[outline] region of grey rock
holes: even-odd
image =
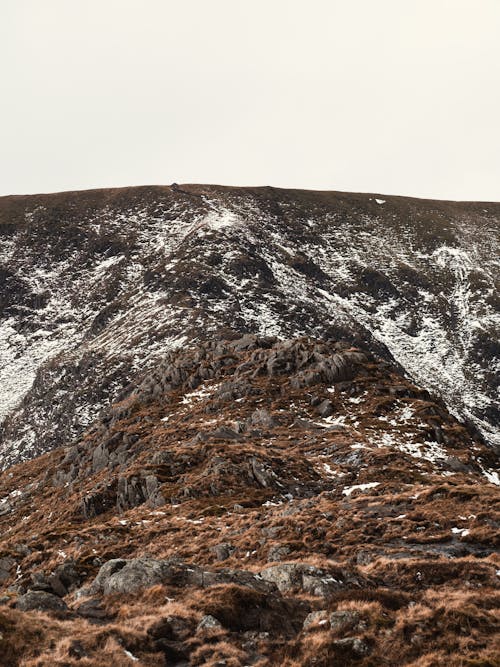
[[[12,510],[12,506],[10,502],[6,500],[2,500],[0,503],[0,516],[10,513]]]
[[[269,549],[267,557],[267,562],[277,561],[281,561],[287,557],[290,553],[290,548],[286,545],[274,545]]]
[[[320,416],[325,417],[331,416],[334,412],[334,408],[332,403],[330,400],[326,399],[321,402],[317,408],[317,412],[318,412]]]
[[[210,433],[211,437],[216,439],[229,440],[241,441],[244,439],[242,435],[234,430],[228,426],[223,425]]]
[[[293,591],[302,591],[320,597],[325,597],[342,588],[344,583],[341,580],[334,577],[326,570],[302,563],[284,563],[277,565],[271,566],[261,571],[260,576],[267,581],[274,583],[282,593]]]
[[[342,629],[351,628],[357,625],[360,621],[360,617],[358,613],[354,611],[344,610],[340,610],[330,613],[328,619],[329,623],[332,630],[338,630]]]
[[[259,461],[255,458],[252,458],[251,461],[252,472],[255,479],[262,487],[267,488],[273,488],[276,484],[276,476],[274,472],[270,469],[266,467],[263,463]]]
[[[201,620],[196,628],[197,632],[208,630],[217,630],[223,628],[222,624],[214,616],[210,615],[205,615]]]
[[[57,566],[54,570],[52,574],[57,577],[65,588],[70,592],[80,585],[82,578],[75,565],[70,559],[68,561]]]
[[[16,608],[22,611],[27,611],[36,610],[50,612],[64,612],[68,611],[68,608],[64,601],[59,597],[51,593],[43,591],[28,591],[17,600],[16,604]]]
[[[159,560],[147,556],[130,560],[114,559],[104,564],[91,585],[76,592],[75,598],[100,594],[120,593],[127,594],[159,584],[178,586],[189,586],[207,587],[219,584],[238,584],[266,594],[275,594],[279,591],[300,590],[316,595],[324,595],[342,586],[337,582],[334,586],[332,577],[325,571],[309,565],[291,563],[269,567],[258,574],[249,571],[225,568],[217,571],[207,571],[195,565],[186,564],[175,559]],[[225,549],[232,546],[224,544]]]
[[[103,444],[99,444],[95,449],[93,453],[92,462],[92,468],[93,472],[97,472],[103,469],[108,466],[109,460],[109,452]]]
[[[359,656],[364,656],[370,653],[370,647],[362,640],[358,638],[354,637],[347,637],[345,638],[339,639],[332,642],[332,647],[339,649],[343,652],[347,652],[355,654]]]
[[[129,594],[158,584],[181,585],[203,585],[203,570],[195,566],[190,566],[174,560],[161,560],[145,557],[130,560],[114,559],[104,564],[89,589],[80,589],[80,595],[102,593],[106,594],[117,593]]]
[[[102,590],[104,594],[117,593],[129,594],[164,582],[168,578],[167,573],[167,567],[164,562],[146,558],[134,559],[128,562],[121,568],[104,581]]]
[[[261,408],[254,411],[250,417],[248,421],[248,425],[252,427],[257,427],[266,428],[270,429],[276,427],[279,423],[277,419],[270,414],[267,410]]]
[[[230,557],[230,556],[235,549],[230,543],[221,543],[214,546],[211,550],[215,553],[217,560],[221,561],[225,560]]]
[[[160,489],[161,485],[157,477],[153,475],[148,475],[146,478],[146,494],[148,503],[153,507],[159,507],[165,504],[165,499]]]
[[[34,591],[43,591],[51,593],[61,598],[68,594],[68,590],[61,581],[59,577],[53,574],[48,576],[42,573],[32,573],[31,576],[32,584],[27,588]]]
[[[10,576],[17,562],[12,558],[8,556],[0,558],[0,582],[7,580]]]
[[[455,472],[471,472],[471,467],[461,461],[458,457],[454,456],[450,456],[445,459],[444,463],[445,467]]]
[[[161,486],[158,478],[154,475],[139,476],[135,475],[130,477],[120,477],[118,481],[116,495],[116,501],[117,509],[121,511],[135,507],[147,502],[151,507],[158,507],[165,504],[165,499],[161,492]]]
[[[284,563],[284,564],[272,566],[261,571],[260,576],[265,580],[273,583],[276,585],[280,592],[287,592],[295,588],[300,589],[302,586],[302,581],[303,565],[296,563]]]
[[[102,592],[105,584],[110,578],[114,574],[120,571],[127,564],[127,560],[123,559],[111,559],[102,565],[92,584],[88,590],[92,593]],[[81,593],[84,589],[80,589]]]
[[[306,630],[313,626],[317,625],[328,626],[328,611],[324,610],[310,612],[306,617],[303,624],[303,629]]]

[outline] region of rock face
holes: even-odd
[[[261,188],[228,188],[209,186],[135,188],[0,199],[0,421],[0,468],[77,440],[99,414],[145,369],[154,369],[167,351],[210,339],[238,338],[247,333],[285,338],[306,335],[327,339],[343,339],[396,361],[417,384],[440,395],[454,414],[475,424],[491,444],[499,443],[495,369],[498,364],[498,274],[495,263],[500,216],[500,205],[427,201],[385,196],[383,205],[374,196]],[[267,359],[271,374],[287,370],[278,359]],[[221,388],[221,397],[242,393],[237,384]],[[339,358],[328,371],[340,378],[345,371]],[[304,386],[317,381],[313,374],[297,380]],[[100,452],[96,452],[95,468],[105,464]],[[125,504],[137,502],[124,493]]]

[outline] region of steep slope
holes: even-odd
[[[493,451],[478,440],[435,399],[368,352],[339,342],[302,339],[281,341],[268,337],[249,336],[233,341],[214,341],[169,354],[153,370],[144,372],[121,401],[110,406],[80,441],[0,473],[0,650],[6,665],[180,665],[273,666],[387,665],[495,667],[499,652],[497,638],[499,489],[485,478],[484,470],[493,464]]]
[[[233,337],[249,332],[287,337],[305,334],[363,344],[399,364],[412,379],[443,398],[454,415],[475,425],[491,444],[498,443],[499,412],[497,402],[499,356],[498,269],[497,253],[500,205],[426,201],[394,197],[254,188],[227,188],[211,186],[176,186],[108,190],[0,199],[0,417],[3,421],[0,461],[4,466],[36,455],[77,438],[99,413],[143,368],[152,368],[165,351],[207,338]]]

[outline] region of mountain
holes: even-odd
[[[80,440],[0,473],[0,663],[7,666],[150,666],[309,667],[390,665],[494,667],[498,662],[499,489],[484,477],[485,468],[493,465],[494,453],[448,412],[443,402],[405,378],[379,357],[345,342],[321,341],[305,337],[283,341],[267,336],[248,335],[231,341],[213,340],[168,353],[160,364],[138,377],[122,400],[109,406]]]
[[[173,184],[166,186],[0,198],[0,666],[11,667],[207,666],[212,667],[376,667],[498,667],[500,481],[498,475],[499,411],[497,402],[499,355],[498,261],[500,204],[441,202],[375,195]]]
[[[236,338],[247,332],[288,338],[306,335],[363,345],[391,362],[415,382],[442,398],[454,416],[475,427],[492,447],[499,444],[498,372],[499,358],[498,260],[500,204],[441,202],[398,197],[261,188],[177,185],[0,198],[0,420],[0,465],[5,466],[36,456],[79,437],[105,407],[131,383],[138,373],[153,368],[167,351],[209,339]]]

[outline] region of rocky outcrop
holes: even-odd
[[[248,587],[254,590],[269,593],[276,591],[276,587],[270,582],[248,571],[225,569],[218,571],[207,571],[197,566],[184,563],[174,559],[165,560],[143,557],[129,560],[119,559],[110,560],[101,567],[97,576],[89,587],[81,590],[77,593],[78,597],[100,593],[107,595],[114,593],[132,594],[159,584],[170,585],[178,587],[193,586],[203,587],[214,586],[218,584],[234,584]]]
[[[16,562],[13,558],[8,556],[0,557],[0,582],[10,579],[11,574],[15,567]]]
[[[156,400],[179,387],[185,391],[194,390],[208,380],[216,381],[231,375],[231,381],[218,387],[214,397],[222,401],[244,398],[255,391],[252,380],[264,374],[270,378],[284,375],[288,377],[292,388],[296,389],[321,383],[334,383],[354,379],[360,366],[367,358],[365,353],[355,349],[350,349],[348,344],[336,343],[324,344],[306,338],[281,341],[273,337],[262,339],[254,335],[248,335],[241,339],[228,342],[211,342],[195,347],[186,354],[170,353],[162,363],[139,382],[131,397],[136,401]],[[251,425],[269,425],[265,410],[255,411],[251,419]],[[131,407],[119,407],[126,410],[131,411]]]
[[[147,502],[153,507],[158,507],[165,504],[165,500],[161,492],[158,478],[154,475],[147,475],[144,477],[134,476],[129,478],[123,477],[119,477],[117,485],[117,508],[120,510],[125,510]]]
[[[360,588],[366,584],[366,580],[360,576],[337,568],[327,570],[301,562],[299,563],[285,563],[268,567],[260,572],[260,576],[267,581],[274,583],[282,593],[298,592],[302,591],[320,597],[327,597],[347,586]]]

